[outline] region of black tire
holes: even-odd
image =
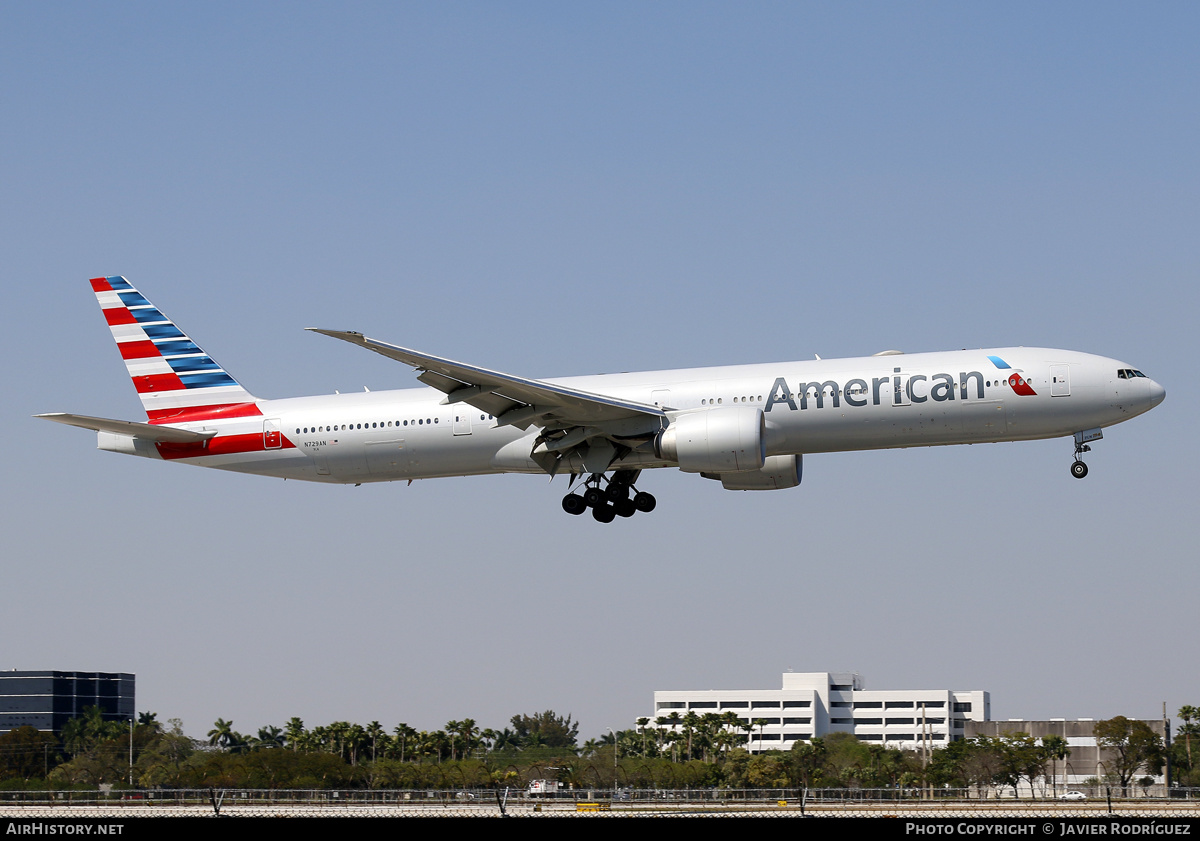
[[[612,506],[608,505],[593,507],[592,514],[594,519],[599,522],[604,523],[610,523],[615,519],[616,513]]]
[[[639,492],[634,496],[633,503],[637,510],[646,513],[653,511],[656,506],[656,499],[652,494],[644,492]]]
[[[1084,462],[1077,460],[1072,463],[1071,471],[1073,478],[1081,479],[1087,476],[1088,472],[1088,467]]]
[[[621,499],[614,503],[613,507],[617,515],[624,518],[632,517],[638,510],[632,500],[626,499]]]
[[[583,494],[583,498],[587,506],[594,509],[601,505],[605,504],[605,500],[604,493],[597,487],[588,487]]]
[[[629,486],[614,482],[610,482],[605,491],[607,498],[614,502],[629,498]]]
[[[562,498],[562,506],[564,511],[569,514],[576,515],[580,515],[587,509],[587,505],[584,499],[577,494],[568,494]]]

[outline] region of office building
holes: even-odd
[[[27,725],[44,732],[59,732],[68,720],[82,715],[85,708],[95,706],[101,709],[104,719],[110,721],[127,721],[135,717],[135,678],[134,674],[67,671],[14,671],[0,671],[0,733]]]
[[[670,690],[654,692],[654,712],[650,725],[682,730],[681,723],[661,722],[674,716],[735,713],[748,735],[746,747],[753,753],[769,750],[789,750],[794,743],[838,732],[850,733],[865,742],[900,748],[940,747],[964,737],[966,722],[990,720],[990,697],[987,691],[927,690],[865,690],[862,676],[855,673],[787,673],[782,674],[782,689],[765,690]]]

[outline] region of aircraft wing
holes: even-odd
[[[103,431],[138,438],[152,442],[193,443],[203,442],[216,436],[216,431],[197,432],[172,427],[63,413],[47,413],[34,416],[64,424],[97,431]]]
[[[417,379],[447,394],[446,403],[464,402],[491,414],[502,424],[509,424],[525,430],[530,426],[564,429],[575,427],[593,427],[611,422],[644,420],[654,422],[665,420],[665,415],[659,407],[569,388],[542,381],[518,377],[454,361],[368,338],[357,332],[307,328],[312,331],[349,342],[411,366],[421,372]]]

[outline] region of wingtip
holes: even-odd
[[[360,342],[364,338],[362,334],[355,331],[343,331],[326,329],[322,328],[309,327],[304,329],[307,331],[351,342]]]

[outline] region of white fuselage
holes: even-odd
[[[662,407],[668,417],[736,405],[761,408],[766,428],[766,455],[779,455],[1052,438],[1110,426],[1148,411],[1164,399],[1163,387],[1143,375],[1124,377],[1128,364],[1091,354],[1042,348],[1002,348],[600,375],[546,381],[572,389]],[[544,472],[530,456],[539,430],[499,424],[492,416],[463,402],[449,404],[443,392],[430,388],[256,401],[262,415],[178,424],[181,429],[218,433],[205,446],[153,444],[100,431],[101,448],[243,472],[310,481],[354,483],[510,472]],[[676,466],[643,446],[624,455],[611,469]],[[575,455],[561,469],[587,473]]]

